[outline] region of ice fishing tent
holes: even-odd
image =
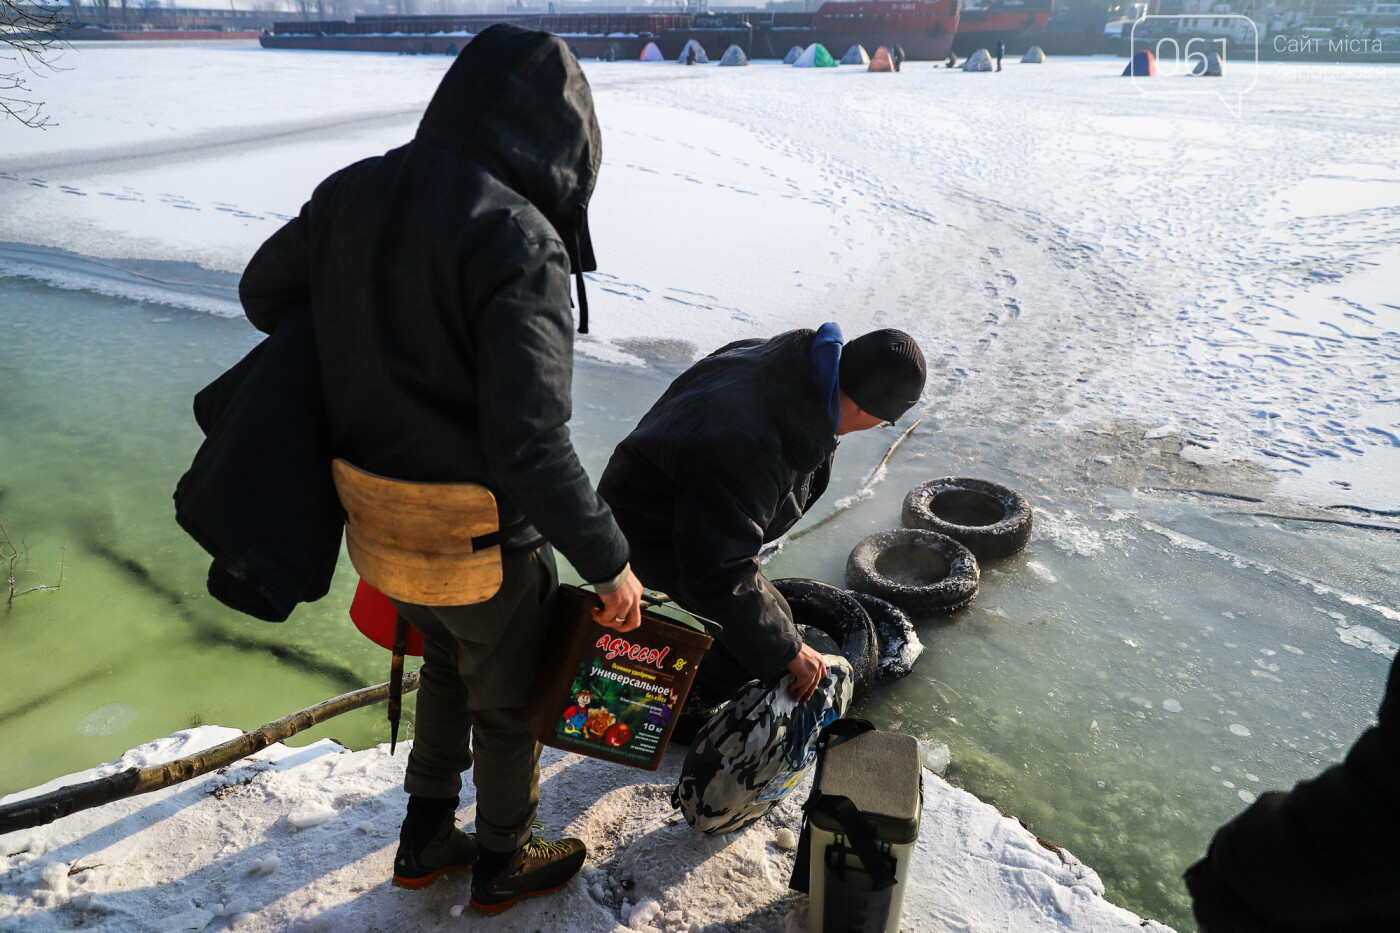
[[[869,64],[868,71],[875,72],[893,72],[893,64],[891,56],[888,50],[885,46],[879,46]]]
[[[648,42],[644,48],[640,56],[640,60],[646,62],[656,62],[665,61],[664,57],[658,47],[654,42]]]
[[[984,72],[990,72],[994,70],[993,60],[988,50],[984,48],[979,48],[962,65],[963,71]]]
[[[857,44],[850,47],[840,60],[840,64],[845,65],[869,65],[871,60],[869,55],[861,45]]]
[[[1198,56],[1191,73],[1196,76],[1206,76],[1223,77],[1224,62],[1216,52],[1207,52],[1202,59]]]
[[[719,63],[720,66],[745,66],[749,64],[749,59],[742,49],[737,44],[732,44],[725,51]]]
[[[1153,53],[1149,50],[1144,49],[1138,51],[1124,70],[1121,76],[1155,76],[1155,59]]]
[[[695,56],[694,60],[696,64],[705,64],[711,62],[702,45],[696,39],[690,39],[681,50],[678,56],[677,62],[685,63],[693,50]]]
[[[1032,45],[1026,52],[1021,60],[1022,63],[1045,63],[1045,54],[1039,45]]]
[[[803,53],[803,47],[794,45],[789,51],[783,59],[783,64],[788,65],[794,64]]]
[[[813,67],[836,67],[838,63],[822,43],[812,43],[793,64],[796,67],[808,68]]]

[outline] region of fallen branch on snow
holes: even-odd
[[[147,793],[186,781],[230,764],[333,717],[386,700],[390,685],[386,682],[347,693],[324,701],[196,754],[167,763],[141,768],[135,767],[95,780],[60,788],[47,794],[0,806],[0,835],[47,824],[72,813],[129,797]],[[419,674],[412,672],[403,676],[403,693],[411,692],[419,687]]]

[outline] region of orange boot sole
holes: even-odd
[[[568,885],[572,878],[552,888],[535,891],[520,895],[509,900],[494,904],[488,905],[481,904],[473,897],[470,901],[471,906],[475,909],[488,915],[496,915],[503,912],[523,900],[555,893]]]
[[[396,874],[392,878],[392,883],[398,887],[413,890],[419,890],[429,887],[441,876],[447,873],[463,872],[471,869],[474,863],[469,863],[464,865],[446,866],[420,878],[404,878]]]

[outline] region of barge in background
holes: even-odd
[[[958,30],[960,0],[841,0],[823,3],[814,13],[756,11],[703,13],[511,13],[496,15],[358,16],[354,21],[280,22],[259,39],[264,48],[372,51],[418,54],[455,54],[476,34],[495,23],[508,23],[560,35],[581,58],[637,59],[648,42],[655,42],[666,59],[675,60],[687,42],[696,39],[712,59],[718,59],[730,45],[738,45],[751,58],[782,58],[794,44],[805,47],[819,41],[838,57],[856,43],[873,52],[879,46],[900,46],[908,60],[938,61],[947,58]]]

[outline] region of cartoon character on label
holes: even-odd
[[[576,695],[575,704],[566,709],[563,715],[565,735],[584,736],[584,728],[588,718],[588,707],[593,703],[593,697],[591,693],[585,691]]]

